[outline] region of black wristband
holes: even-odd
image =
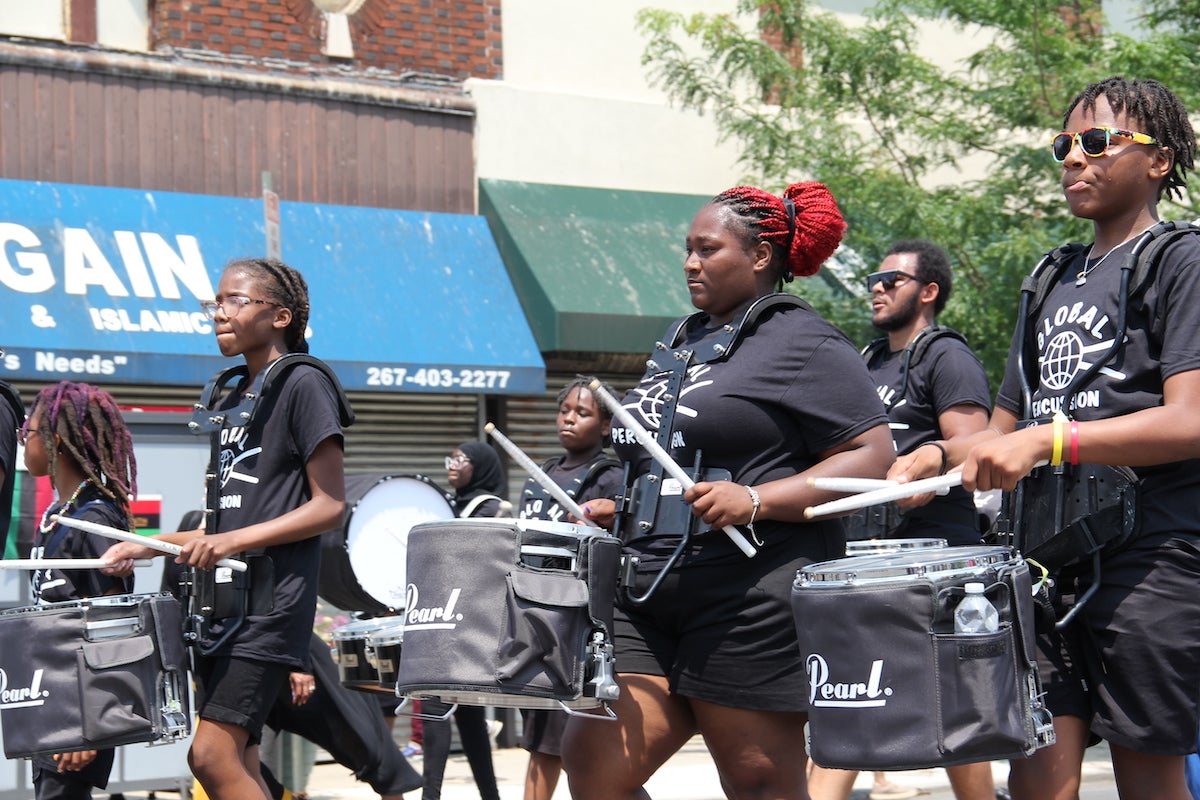
[[[928,445],[936,447],[941,452],[941,463],[938,475],[944,475],[946,472],[948,464],[948,453],[946,448],[940,441],[932,441],[921,444],[924,446]]]

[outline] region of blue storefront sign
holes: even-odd
[[[210,323],[200,311],[199,302],[213,297],[224,264],[232,258],[264,255],[266,248],[263,206],[260,200],[49,183],[0,180],[0,348],[0,378],[49,382],[64,379],[133,384],[202,385],[216,372],[235,363],[218,355]],[[343,206],[282,202],[279,210],[283,260],[302,272],[308,283],[312,307],[309,334],[310,352],[330,363],[347,389],[392,392],[541,393],[544,388],[544,364],[487,225],[483,217]]]

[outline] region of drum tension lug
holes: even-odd
[[[584,695],[607,701],[614,701],[619,698],[620,690],[614,676],[613,664],[614,660],[614,649],[612,644],[606,641],[604,631],[594,631],[588,646],[588,654],[593,666],[592,678],[588,681]]]

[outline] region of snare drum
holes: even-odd
[[[187,669],[179,603],[168,594],[111,596],[0,611],[0,714],[5,754],[9,759],[87,749],[99,749],[140,742],[159,743],[186,738],[190,732]]]
[[[330,635],[333,645],[332,651],[338,670],[340,683],[347,688],[368,691],[379,691],[379,683],[375,665],[375,655],[368,644],[371,634],[383,631],[387,626],[388,622],[387,618],[372,618],[352,622],[332,630]]]
[[[903,539],[872,539],[848,541],[846,545],[846,556],[853,556],[874,555],[915,550],[923,550],[947,547],[947,540],[938,538],[905,538]]]
[[[811,565],[799,571],[792,592],[793,611],[809,686],[809,754],[821,766],[860,770],[914,769],[1025,756],[1053,741],[1052,723],[1041,702],[1034,641],[1032,587],[1027,564],[1006,547],[970,546],[851,557]],[[987,596],[1000,612],[1000,627],[996,633],[955,634],[952,613],[970,581],[984,582]]]
[[[413,474],[357,475],[346,477],[346,511],[342,527],[325,533],[322,539],[322,559],[318,586],[320,596],[339,609],[374,614],[384,614],[403,608],[408,534],[413,525],[429,521],[454,519],[455,515],[445,492],[426,476]]]
[[[416,698],[433,698],[451,703],[528,708],[592,708],[617,697],[612,658],[612,615],[621,542],[596,528],[538,520],[474,519],[416,525],[409,537],[408,585],[404,617],[404,654],[399,663],[396,694]]]
[[[367,648],[373,655],[373,663],[376,675],[377,690],[394,695],[398,674],[398,669],[404,637],[404,620],[398,616],[380,621],[385,623],[381,628],[368,634]]]

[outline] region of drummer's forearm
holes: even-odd
[[[986,429],[968,436],[961,436],[948,440],[944,443],[947,451],[947,471],[961,465],[967,458],[972,448],[983,442],[989,441],[998,437],[1012,432],[1016,429],[1017,417],[1007,410],[997,406],[993,410]]]
[[[761,504],[757,518],[796,522],[805,521],[804,511],[809,507],[842,497],[845,493],[816,489],[809,485],[809,479],[815,477],[883,478],[894,458],[894,446],[887,425],[879,425],[863,433],[841,446],[825,452],[819,462],[803,472],[790,477],[754,486],[759,494]]]

